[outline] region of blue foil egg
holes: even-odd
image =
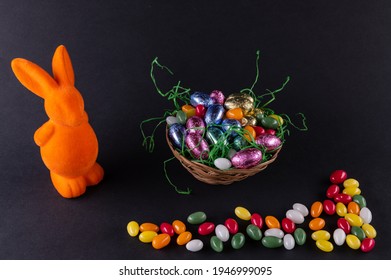
[[[219,124],[222,122],[225,112],[225,110],[223,106],[221,105],[215,104],[209,106],[205,114],[204,120],[207,125],[212,124]]]
[[[229,137],[235,137],[239,134],[232,129],[238,129],[238,130],[242,128],[240,121],[239,121],[235,119],[224,119],[222,122],[222,128],[224,132],[231,130],[229,134]]]
[[[182,149],[183,142],[185,134],[186,134],[186,130],[184,126],[178,123],[173,123],[169,128],[168,134],[171,141],[173,145],[177,148]]]
[[[214,126],[210,126],[212,127],[209,127],[206,133],[206,138],[209,142],[211,144],[215,144],[220,141],[224,141],[226,142],[228,141],[225,139],[223,139],[224,132],[219,128]],[[227,144],[229,143],[225,143]]]
[[[209,95],[205,93],[201,92],[194,92],[190,97],[190,104],[194,107],[196,107],[198,105],[203,105],[205,108],[211,105],[212,101]]]

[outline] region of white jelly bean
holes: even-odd
[[[286,217],[292,221],[296,224],[302,224],[304,221],[304,217],[302,213],[296,210],[291,209],[286,212]]]
[[[340,246],[344,244],[346,239],[346,233],[341,228],[337,228],[333,233],[333,239],[336,245]]]
[[[218,158],[214,160],[214,164],[217,168],[221,170],[225,170],[229,169],[232,165],[231,161],[229,159],[225,158]]]
[[[372,219],[372,214],[369,208],[365,207],[363,207],[360,211],[359,216],[363,219],[364,223],[369,224],[371,223]]]
[[[284,237],[284,233],[281,229],[277,228],[269,228],[271,229],[267,229],[264,233],[265,236],[272,236],[282,239]]]
[[[231,159],[232,159],[232,157],[238,152],[234,149],[230,149],[228,152],[228,158]]]
[[[294,237],[290,234],[286,234],[283,238],[283,242],[284,248],[288,250],[292,250],[295,246],[295,241]]]
[[[175,123],[178,123],[178,119],[174,116],[168,116],[166,119],[167,125],[170,126]]]
[[[227,228],[227,227],[221,224],[218,224],[215,229],[215,233],[217,237],[218,238],[222,241],[224,242],[228,241],[230,234],[229,236],[229,232]]]
[[[293,205],[293,209],[299,211],[305,218],[309,213],[309,212],[308,208],[304,205],[300,203],[294,203]]]
[[[186,249],[192,252],[196,252],[201,250],[203,247],[203,242],[199,239],[194,239],[190,241],[186,244]]]

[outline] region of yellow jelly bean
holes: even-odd
[[[371,238],[375,238],[377,235],[377,233],[375,229],[372,225],[368,224],[364,224],[363,223],[362,228],[364,231],[366,235],[366,237]]]
[[[139,228],[140,232],[148,231],[152,231],[157,232],[159,231],[159,226],[155,224],[151,223],[144,223],[142,224],[141,224]]]
[[[130,236],[134,237],[138,235],[139,231],[139,224],[135,221],[130,221],[127,225],[127,231]]]
[[[139,240],[144,243],[151,243],[154,237],[158,235],[157,232],[153,231],[145,231],[141,232],[139,236]]]
[[[188,243],[192,238],[192,236],[191,232],[187,231],[186,231],[184,232],[183,232],[178,236],[176,241],[178,245],[184,245]]]
[[[182,111],[186,114],[187,118],[189,118],[195,115],[196,114],[196,110],[193,106],[186,104],[187,105],[183,105],[181,109],[182,109]]]
[[[174,231],[177,234],[181,234],[181,233],[186,231],[186,226],[182,221],[178,220],[174,220],[172,224]]]
[[[245,132],[244,130],[244,136],[249,142],[254,140],[256,136],[256,132],[254,128],[252,126],[248,125],[244,127]]]
[[[239,218],[243,220],[247,220],[246,221],[251,219],[251,213],[246,208],[239,206],[235,208],[235,215]]]
[[[347,213],[344,218],[346,219],[351,226],[357,226],[359,227],[363,225],[363,221],[361,217],[356,214],[351,213]]]
[[[333,249],[334,248],[332,243],[331,242],[326,240],[321,239],[316,241],[316,246],[321,250],[325,252],[331,252]]]
[[[354,187],[358,188],[359,186],[359,182],[356,180],[352,178],[350,178],[348,179],[343,182],[343,186],[346,188]]]
[[[166,233],[163,233],[158,235],[153,238],[152,243],[153,248],[158,249],[160,249],[167,246],[170,243],[171,239],[170,235]]]
[[[319,218],[315,218],[310,221],[309,226],[311,230],[317,231],[322,229],[323,227],[324,229],[325,224],[325,220],[321,218],[317,217]]]
[[[361,189],[357,187],[348,187],[344,189],[343,192],[345,194],[352,196],[361,194]]]
[[[284,121],[282,117],[278,115],[272,114],[268,116],[271,117],[277,120],[280,126],[283,125]]]
[[[338,202],[336,205],[336,212],[338,216],[343,217],[347,214],[347,208],[342,202]]]
[[[359,215],[360,211],[360,207],[357,203],[352,201],[353,202],[349,202],[347,209],[348,213],[350,213],[354,214]]]
[[[346,242],[349,247],[355,250],[359,249],[361,245],[361,242],[358,237],[352,234],[348,234],[346,238]]]
[[[320,230],[313,232],[311,236],[312,239],[316,241],[321,240],[329,240],[331,236],[329,232],[325,230]]]
[[[266,224],[268,228],[281,228],[280,222],[279,222],[277,218],[273,216],[266,216],[265,219],[265,224]]]
[[[241,120],[244,116],[243,112],[241,108],[235,108],[231,109],[226,112],[226,116],[228,119],[232,119]]]

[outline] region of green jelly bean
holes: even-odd
[[[354,195],[352,198],[354,202],[356,202],[360,207],[361,210],[364,206],[365,208],[367,204],[366,203],[366,199],[361,195]]]
[[[275,119],[271,117],[265,117],[261,119],[261,123],[264,128],[275,129],[277,129],[279,125],[278,121]]]
[[[263,113],[260,113],[256,114],[256,119],[258,123],[261,123],[263,118],[265,117]]]
[[[243,247],[245,243],[245,238],[244,234],[239,232],[234,235],[231,240],[231,244],[234,249],[239,249]]]
[[[307,235],[306,236],[306,232],[301,228],[297,228],[294,232],[294,237],[296,244],[301,245],[305,244]]]
[[[187,219],[188,223],[193,224],[200,224],[204,222],[205,222],[207,217],[205,213],[201,211],[197,211],[199,212],[195,212],[189,215]]]
[[[351,234],[355,235],[361,242],[364,238],[366,238],[366,235],[364,231],[361,227],[356,226],[352,226],[351,229]]]
[[[177,119],[180,124],[185,124],[187,119],[187,117],[186,113],[180,110],[181,111],[177,111],[176,116]]]
[[[249,237],[254,240],[258,241],[262,239],[262,233],[259,227],[256,226],[252,224],[249,224],[246,229],[246,232]]]
[[[210,240],[210,244],[212,249],[217,252],[222,252],[223,250],[223,242],[216,236],[212,236]]]
[[[282,246],[283,244],[283,239],[273,236],[265,236],[264,238],[263,236],[261,243],[262,241],[263,246],[267,247],[268,248],[277,248]]]

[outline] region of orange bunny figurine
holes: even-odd
[[[74,74],[72,64],[68,53],[65,47],[61,45],[55,51],[52,62],[53,79],[47,72],[37,65],[27,60],[20,58],[14,59],[11,64],[12,69],[18,80],[28,89],[40,97],[44,99],[44,107],[49,119],[34,133],[34,141],[40,148],[42,160],[49,170],[53,184],[59,193],[66,198],[72,198],[80,196],[86,191],[86,187],[98,184],[103,178],[104,172],[102,167],[96,161],[98,153],[98,141],[93,129],[88,122],[88,117],[84,109],[84,102],[80,93],[74,86]]]

